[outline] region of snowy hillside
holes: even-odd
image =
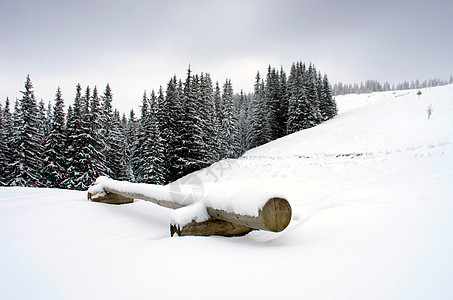
[[[120,206],[114,206],[86,201],[86,193],[48,189],[0,188],[0,295],[6,299],[97,299],[101,298],[124,299],[181,299],[229,298],[286,299],[450,299],[453,295],[453,122],[453,85],[422,90],[420,98],[414,91],[387,92],[336,97],[340,113],[336,118],[314,128],[296,133],[249,151],[241,159],[221,161],[206,169],[183,178],[179,182],[203,197],[213,193],[230,194],[240,189],[265,189],[287,198],[293,209],[293,221],[282,233],[253,232],[242,238],[206,237],[169,238],[170,210],[142,201]],[[428,104],[433,108],[431,119],[426,118]]]

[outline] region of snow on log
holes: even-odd
[[[279,232],[285,229],[290,222],[292,214],[292,210],[288,201],[283,198],[274,197],[268,200],[260,210],[258,216],[253,216],[230,213],[223,210],[207,207],[207,211],[210,216],[216,219],[237,223],[247,227],[275,232]]]
[[[253,188],[246,190],[240,190],[230,195],[220,195],[216,193],[206,193],[203,198],[196,202],[190,197],[172,197],[169,186],[162,186],[150,184],[141,184],[117,181],[101,176],[88,191],[89,200],[100,202],[118,204],[123,199],[124,203],[129,203],[136,199],[141,199],[175,210],[172,215],[171,226],[171,232],[180,235],[215,235],[234,236],[246,234],[248,229],[258,229],[275,232],[279,232],[285,229],[290,222],[292,213],[291,207],[287,200],[282,197],[271,197],[269,191]],[[185,191],[182,187],[180,192],[184,195]],[[220,220],[225,222],[216,222]]]
[[[174,209],[182,207],[193,203],[179,203],[172,200],[168,188],[165,186],[150,184],[132,183],[125,181],[117,181],[103,176],[96,179],[96,184],[88,189],[88,196],[90,200],[97,202],[110,203],[108,202],[112,194],[123,196],[121,197],[132,199],[139,199],[152,202],[164,207]],[[94,197],[99,193],[104,193],[108,196],[100,199],[104,201],[98,201],[98,197]],[[116,204],[115,202],[110,204]]]

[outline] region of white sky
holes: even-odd
[[[320,0],[315,1],[197,0],[149,1],[143,0],[116,1],[96,0],[68,1],[56,0],[0,0],[0,101],[4,102],[7,96],[12,100],[19,97],[27,74],[31,76],[37,99],[53,100],[57,86],[61,87],[66,105],[73,103],[76,84],[97,86],[101,93],[108,81],[113,89],[115,107],[126,113],[132,108],[137,109],[144,91],[166,86],[171,76],[175,74],[184,79],[189,62],[194,72],[209,72],[213,79],[223,83],[227,77],[232,80],[235,91],[252,91],[254,79],[257,69],[264,73],[269,64],[278,68],[282,65],[287,72],[294,61],[313,62],[321,72],[327,73],[331,82],[357,82],[373,79],[395,83],[406,80],[437,78],[448,79],[453,72],[453,2],[440,0],[428,1],[346,1]]]

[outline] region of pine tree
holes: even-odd
[[[167,184],[170,180],[169,168],[170,158],[170,152],[168,148],[168,145],[171,133],[170,132],[170,115],[169,104],[163,90],[162,86],[160,86],[158,93],[157,99],[156,112],[157,123],[159,127],[159,132],[161,141],[162,161],[161,165],[162,179],[163,177],[162,183]]]
[[[101,137],[101,114],[100,101],[96,86],[94,87],[92,96],[90,98],[90,90],[87,86],[85,97],[83,98],[85,107],[83,109],[84,114],[82,116],[82,129],[85,141],[83,149],[82,168],[83,166],[84,173],[79,185],[80,189],[84,190],[94,183],[97,178],[108,173],[105,163],[105,158],[102,152],[105,146]]]
[[[64,99],[63,101],[60,88],[58,88],[55,97],[55,101],[50,126],[50,131],[45,145],[43,174],[47,181],[46,181],[45,185],[49,187],[63,188],[65,187],[62,183],[65,179],[66,161],[65,157],[66,133],[64,106]]]
[[[322,100],[326,103],[327,103],[326,107],[326,111],[325,115],[327,119],[331,119],[337,115],[338,111],[335,99],[332,96],[332,92],[331,87],[326,74],[325,74],[323,78],[322,84],[323,88],[323,94],[325,98]]]
[[[13,121],[10,109],[10,105],[9,98],[6,98],[5,105],[1,115],[2,123],[3,149],[4,162],[2,164],[2,174],[3,182],[6,186],[10,182],[11,178],[11,166],[13,162],[12,158],[13,152],[13,141],[14,137],[13,132]]]
[[[183,176],[183,171],[185,160],[184,161],[185,153],[183,134],[184,124],[183,120],[184,112],[183,93],[182,82],[177,80],[175,75],[169,82],[167,86],[166,97],[168,105],[168,109],[169,117],[167,126],[168,126],[167,144],[168,154],[168,163],[167,167],[169,176],[168,180],[173,181]]]
[[[82,175],[82,168],[80,164],[79,158],[81,155],[83,144],[81,127],[82,113],[82,97],[81,93],[82,89],[79,83],[76,87],[76,94],[73,105],[68,107],[67,121],[66,142],[67,142],[65,154],[66,162],[66,177],[63,183],[64,188],[75,189],[77,185],[78,180]]]
[[[41,139],[39,129],[37,105],[33,90],[33,85],[28,74],[25,84],[25,91],[20,91],[23,95],[15,109],[14,123],[15,137],[14,146],[15,154],[13,155],[12,172],[9,185],[18,186],[40,187],[41,183],[41,173],[42,166],[41,162],[42,148],[40,143]]]
[[[221,149],[220,153],[222,158],[237,158],[241,151],[240,143],[239,126],[237,116],[234,105],[233,96],[233,90],[232,85],[230,80],[226,80],[223,88],[222,101],[222,111],[223,113],[222,126],[220,129],[222,138]]]
[[[135,113],[134,110],[131,110],[130,113],[125,130],[125,138],[123,154],[123,159],[124,163],[123,165],[122,180],[128,180],[126,181],[136,182],[133,164],[134,159],[133,154],[134,156],[134,146],[135,148],[137,138],[138,122],[135,117]]]
[[[286,135],[288,119],[288,95],[287,78],[282,66],[280,73],[279,81],[278,86],[279,110],[277,118],[278,130],[277,135],[277,139]]]
[[[202,120],[200,110],[201,104],[200,81],[198,75],[192,76],[189,65],[188,72],[184,86],[184,104],[185,114],[183,120],[183,131],[182,135],[183,141],[183,154],[182,158],[184,162],[183,169],[183,175],[185,175],[205,167],[207,163],[205,159],[206,155],[206,150],[203,143]]]
[[[279,80],[278,75],[275,69],[269,66],[265,84],[264,91],[265,102],[263,107],[265,111],[265,117],[268,128],[268,134],[266,137],[266,142],[277,139],[279,136],[279,122],[280,104],[281,100],[279,96],[279,87],[280,83]]]
[[[114,113],[112,105],[113,97],[112,91],[109,84],[107,84],[104,93],[101,97],[102,101],[99,118],[100,124],[100,140],[102,143],[102,148],[101,152],[105,158],[105,164],[107,175],[115,179],[119,178],[122,167],[121,163],[116,156],[115,150],[120,149],[121,145],[118,145],[119,141],[119,124],[112,124],[115,122],[114,117]]]
[[[143,161],[145,154],[143,152],[144,146],[144,142],[146,138],[146,134],[144,129],[145,125],[145,121],[147,120],[149,112],[149,99],[145,90],[142,99],[141,112],[140,119],[137,125],[137,134],[136,139],[133,145],[132,154],[133,152],[132,159],[132,164],[135,177],[137,182],[143,182],[144,175],[142,165],[143,167]]]
[[[307,102],[305,103],[303,107],[305,118],[304,122],[303,129],[314,127],[322,122],[322,116],[320,110],[320,103],[317,86],[317,72],[315,67],[310,64],[308,70],[305,74],[304,78],[305,80],[304,85],[306,89]]]
[[[127,175],[126,169],[127,171],[126,163],[124,159],[124,154],[125,134],[123,133],[122,126],[119,114],[119,111],[115,110],[113,114],[113,117],[110,123],[111,127],[109,131],[109,136],[107,142],[109,146],[109,152],[106,154],[105,159],[109,173],[108,173],[113,179],[122,180],[128,180],[124,177],[126,173]]]
[[[222,102],[220,86],[218,81],[216,81],[216,83],[213,98],[214,96],[214,101],[216,116],[216,123],[215,125],[217,134],[215,138],[217,157],[220,159],[221,154],[220,151],[220,146],[222,143],[221,129],[223,117],[222,106]]]
[[[67,158],[69,165],[67,174],[67,178],[64,183],[68,187],[73,189],[84,190],[88,188],[98,177],[107,174],[107,170],[104,163],[105,158],[101,152],[104,146],[100,137],[101,124],[100,109],[100,101],[97,92],[97,87],[93,91],[93,95],[91,95],[90,88],[86,88],[85,96],[81,96],[81,89],[78,84],[76,98],[74,102],[74,108],[71,114],[68,113],[68,133],[70,141],[68,149]]]
[[[212,85],[212,81],[209,73],[205,74],[201,74],[200,81],[200,91],[201,111],[200,111],[202,115],[201,119],[202,123],[202,139],[205,146],[205,162],[207,166],[215,162],[219,159],[217,139],[218,133],[218,122],[217,118],[216,105],[214,97],[214,93]]]
[[[4,186],[6,185],[7,177],[7,170],[8,166],[7,155],[8,149],[6,137],[5,132],[5,126],[3,116],[4,115],[2,107],[0,103],[0,186]]]
[[[267,134],[268,130],[266,116],[264,108],[265,108],[264,91],[264,85],[260,77],[259,71],[258,71],[255,79],[254,92],[251,104],[251,115],[250,113],[252,131],[251,138],[251,148],[254,148],[266,143],[268,135]]]
[[[297,63],[292,65],[290,76],[288,80],[288,90],[289,94],[288,107],[288,119],[287,130],[288,134],[307,128],[305,123],[306,121],[306,110],[307,102],[306,90],[304,84],[304,72],[305,66],[301,63]]]
[[[142,150],[141,152],[143,156],[141,159],[141,164],[139,168],[139,173],[142,176],[141,181],[145,183],[162,184],[165,179],[162,169],[163,165],[163,145],[160,133],[157,116],[158,112],[158,103],[154,91],[151,92],[150,103],[149,110],[144,120],[142,129],[144,133],[141,143]]]
[[[242,89],[240,93],[240,97],[239,126],[240,137],[241,151],[241,156],[245,152],[250,149],[251,137],[251,126],[249,114],[251,110],[251,105],[250,100],[248,96],[244,95]]]

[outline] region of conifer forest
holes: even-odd
[[[42,100],[37,103],[31,78],[27,76],[21,98],[11,102],[8,98],[0,108],[0,186],[46,187],[85,190],[100,176],[105,175],[115,179],[143,183],[166,184],[192,172],[208,166],[222,159],[237,158],[248,150],[297,131],[315,126],[334,117],[338,111],[327,75],[322,75],[314,65],[297,62],[292,64],[289,74],[269,66],[266,74],[256,73],[253,93],[235,92],[231,81],[227,80],[221,84],[212,80],[209,73],[193,74],[189,67],[184,80],[173,76],[164,87],[144,93],[138,115],[132,109],[128,115],[122,114],[113,107],[114,92],[108,83],[104,90],[76,85],[74,101],[67,107],[61,89],[57,88],[54,99],[47,104]]]

